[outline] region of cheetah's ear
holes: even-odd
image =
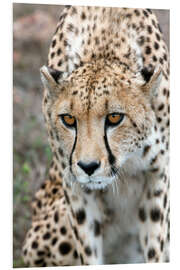
[[[153,97],[157,95],[159,86],[161,82],[162,78],[162,70],[159,66],[153,70],[149,71],[145,67],[141,72],[141,74],[146,82],[142,87],[143,90],[145,94],[150,95],[150,97]]]
[[[63,72],[53,69],[44,65],[40,70],[41,78],[44,88],[48,90],[50,95],[53,94],[53,95],[57,94],[59,87],[58,81],[62,76]]]

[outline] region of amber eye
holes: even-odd
[[[109,114],[106,119],[106,125],[109,126],[115,126],[121,123],[124,118],[124,114],[122,113],[111,113],[113,114]]]
[[[65,115],[60,115],[61,118],[63,123],[68,127],[75,127],[76,123],[76,121],[75,117],[68,114],[63,114]]]

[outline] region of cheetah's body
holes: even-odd
[[[45,89],[43,109],[48,129],[51,146],[54,156],[48,179],[36,195],[36,199],[33,204],[34,212],[32,226],[27,235],[23,250],[25,262],[29,265],[41,266],[115,263],[160,262],[169,260],[168,246],[169,238],[169,203],[168,190],[169,186],[168,167],[169,104],[168,106],[169,88],[168,77],[169,73],[168,54],[157,20],[151,10],[86,7],[71,7],[65,9],[60,18],[50,49],[48,63],[49,68],[44,67],[41,71]],[[108,128],[104,116],[115,112],[122,112],[126,117],[118,127]],[[101,164],[92,176],[78,167],[78,161],[83,159],[86,163],[92,160],[99,160]],[[69,129],[59,119],[59,115],[68,113],[76,118],[76,127]]]

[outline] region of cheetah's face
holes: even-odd
[[[54,139],[53,143],[57,151],[59,146],[62,146],[67,159],[68,165],[66,170],[68,177],[71,181],[75,181],[91,189],[100,189],[110,184],[121,175],[121,170],[126,161],[141,151],[142,146],[150,133],[154,118],[154,113],[151,108],[149,99],[140,89],[132,85],[131,81],[127,82],[107,68],[103,67],[103,72],[99,70],[94,71],[81,68],[79,72],[71,75],[67,80],[60,85],[49,84],[50,92],[54,89],[49,101],[44,109],[45,114],[49,113],[51,116],[48,121],[48,128],[54,132],[60,141]],[[48,84],[45,84],[46,89]]]

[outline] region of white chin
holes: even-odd
[[[96,179],[96,181],[92,179],[93,180],[88,180],[86,178],[86,180],[82,178],[79,179],[78,180],[78,181],[80,184],[82,188],[86,188],[92,190],[98,190],[106,188],[108,185],[112,183],[114,179],[112,178],[108,178],[102,179],[102,178],[99,180]]]

